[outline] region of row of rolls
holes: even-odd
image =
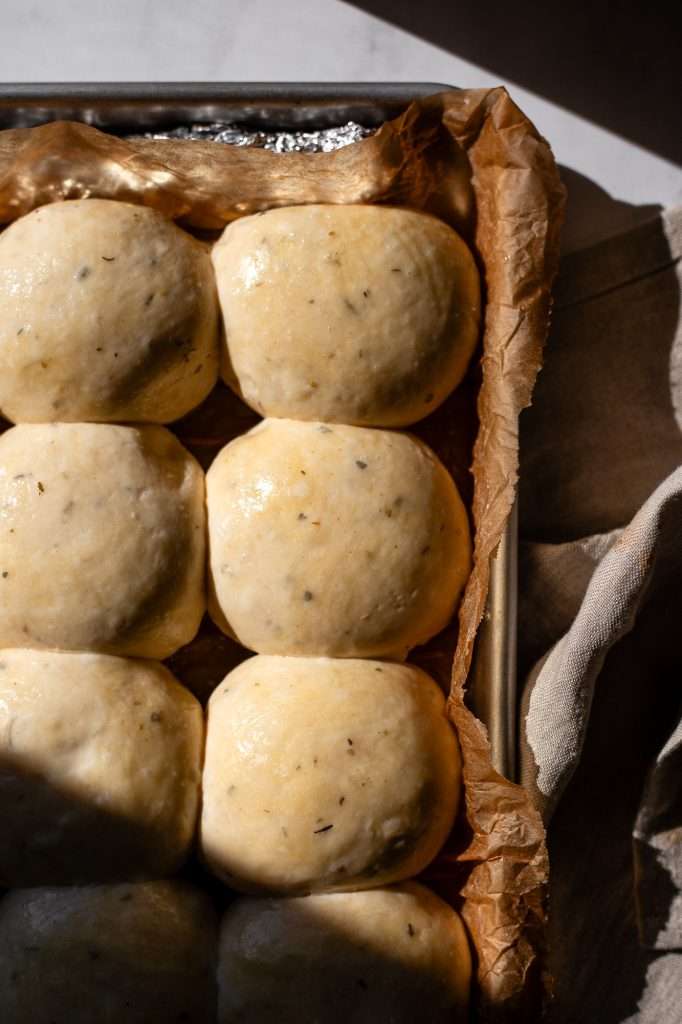
[[[449,622],[471,567],[467,512],[446,469],[423,442],[389,429],[416,422],[439,405],[463,376],[479,334],[479,286],[473,259],[457,234],[434,218],[404,210],[372,207],[297,207],[246,218],[228,227],[212,250],[151,210],[109,200],[57,202],[18,220],[0,235],[0,411],[13,425],[0,438],[0,884],[13,890],[0,901],[0,1016],[9,1022],[70,1022],[101,1021],[215,1021],[245,1021],[450,1020],[465,1009],[471,962],[461,921],[447,904],[411,879],[430,864],[452,829],[462,797],[459,751],[438,684],[404,658]],[[220,370],[227,384],[266,419],[222,449],[206,473],[165,426],[203,401]],[[162,662],[193,641],[206,607],[218,627],[254,653],[217,685],[205,709]],[[209,876],[244,894],[228,907],[219,929],[214,901],[188,881],[168,880],[196,856]]]

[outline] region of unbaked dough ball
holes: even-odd
[[[461,784],[459,754],[455,737],[445,715],[445,698],[433,679],[413,666],[373,661],[258,656],[243,663],[227,676],[211,696],[203,779],[201,850],[213,872],[243,892],[266,890],[285,894],[363,888],[391,883],[418,874],[436,855],[453,825]]]
[[[216,382],[218,361],[217,308],[210,257],[203,246],[153,209],[110,200],[88,199],[50,203],[17,220],[0,235],[0,411],[15,422],[68,421],[147,421],[161,423],[179,418],[203,400]]]
[[[464,928],[457,913],[427,889],[413,882],[390,888],[361,892],[315,895],[290,899],[237,899],[223,919],[219,949],[219,1024],[322,1024],[417,1024],[465,1024],[472,963]]]
[[[478,341],[480,313],[479,275],[470,250],[454,230],[432,216],[408,210],[368,205],[332,206],[312,205],[278,209],[239,220],[228,226],[212,254],[226,334],[225,379],[262,415],[383,426],[412,424],[434,410],[461,381]]]
[[[17,425],[0,437],[0,647],[54,648],[95,651],[164,659],[195,635],[204,609],[204,580],[205,526],[203,473],[194,459],[165,428],[82,424]]]
[[[258,653],[289,655],[327,655],[337,657],[404,656],[408,649],[436,634],[450,619],[470,569],[470,544],[467,515],[451,477],[428,447],[406,435],[357,427],[268,419],[223,448],[207,474],[211,586],[210,607],[216,623]]]
[[[197,814],[203,740],[203,713],[198,701],[159,663],[93,654],[16,650],[0,650],[0,797],[2,821],[0,844],[0,884],[8,887],[155,878],[175,873],[185,859],[192,841]]]
[[[12,891],[0,903],[0,1021],[10,1024],[214,1024],[216,1011],[215,967],[217,924],[211,905],[203,892],[183,883],[170,881],[128,885],[24,889]]]

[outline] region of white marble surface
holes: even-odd
[[[430,81],[473,87],[506,84],[515,100],[550,141],[561,164],[590,182],[568,175],[571,204],[564,245],[572,250],[650,216],[655,208],[682,204],[682,173],[673,164],[516,86],[490,70],[484,70],[338,0],[61,0],[0,0],[2,31],[0,35],[0,75],[4,82],[67,81],[266,81]]]

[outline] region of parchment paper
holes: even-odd
[[[446,461],[470,503],[475,533],[474,568],[459,612],[459,629],[448,630],[418,658],[440,677],[452,664],[449,709],[460,738],[464,762],[465,812],[449,846],[428,872],[428,879],[463,912],[476,952],[475,1012],[477,1021],[535,1020],[540,1016],[540,974],[547,862],[542,823],[523,789],[501,778],[492,768],[485,729],[465,707],[464,690],[476,633],[483,615],[489,580],[489,559],[500,538],[514,498],[518,459],[518,414],[530,401],[548,327],[551,285],[556,272],[564,193],[550,149],[502,88],[490,90],[450,91],[413,103],[402,116],[382,126],[375,135],[331,154],[280,154],[193,141],[122,141],[87,126],[65,122],[0,132],[0,223],[6,223],[46,202],[88,196],[115,198],[150,205],[194,229],[218,229],[235,217],[274,206],[314,202],[395,204],[431,211],[455,226],[471,243],[483,272],[487,294],[480,366],[474,366],[463,388],[420,430]],[[204,459],[247,421],[220,390],[176,430]],[[175,666],[181,677],[210,689],[205,667],[214,643],[205,628],[194,646],[176,656]],[[240,657],[223,643],[218,661]],[[473,490],[466,478],[473,437]],[[470,401],[477,391],[478,430]]]

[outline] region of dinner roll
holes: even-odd
[[[159,663],[92,654],[0,649],[0,789],[2,793],[2,838],[0,842],[0,885],[19,886],[155,878],[174,873],[185,859],[192,841],[198,805],[203,739],[203,712],[197,700]]]
[[[215,690],[210,700],[204,773],[201,830],[201,850],[212,871],[239,890],[287,893],[356,889],[386,884],[416,875],[435,857],[453,825],[461,783],[459,755],[455,736],[445,716],[445,698],[433,679],[413,666],[373,661],[257,656],[239,665]]]
[[[419,420],[435,409],[461,381],[478,341],[480,313],[480,284],[475,262],[466,244],[452,228],[430,215],[403,209],[364,205],[337,206],[313,205],[278,209],[237,220],[228,226],[212,253],[226,336],[224,377],[261,415],[382,426],[403,426]]]
[[[210,258],[204,247],[153,209],[110,200],[90,199],[58,202],[43,206],[14,222],[0,236],[0,411],[15,422],[68,421],[147,421],[161,423],[179,418],[203,400],[215,383],[218,363],[217,308]]]
[[[229,444],[218,454],[207,475],[211,594],[210,610],[218,625],[258,653],[289,655],[326,655],[338,657],[404,656],[408,649],[437,633],[450,619],[470,568],[470,543],[467,517],[453,480],[433,453],[408,435],[355,427],[269,419]]]
[[[426,888],[411,882],[396,887],[362,892],[315,895],[289,899],[238,899],[229,909],[222,923],[219,947],[219,1024],[299,1024],[318,1021],[327,1024],[416,1024],[465,1024],[472,962],[464,929],[458,914]]]
[[[214,1024],[216,1011],[215,965],[217,924],[210,902],[202,892],[184,883],[167,881],[128,885],[24,889],[11,892],[0,901],[0,1020],[5,1024],[182,1024]]]
[[[18,425],[0,436],[0,647],[57,648],[165,658],[195,635],[204,609],[204,537],[203,472],[192,457],[165,428],[78,424]]]

